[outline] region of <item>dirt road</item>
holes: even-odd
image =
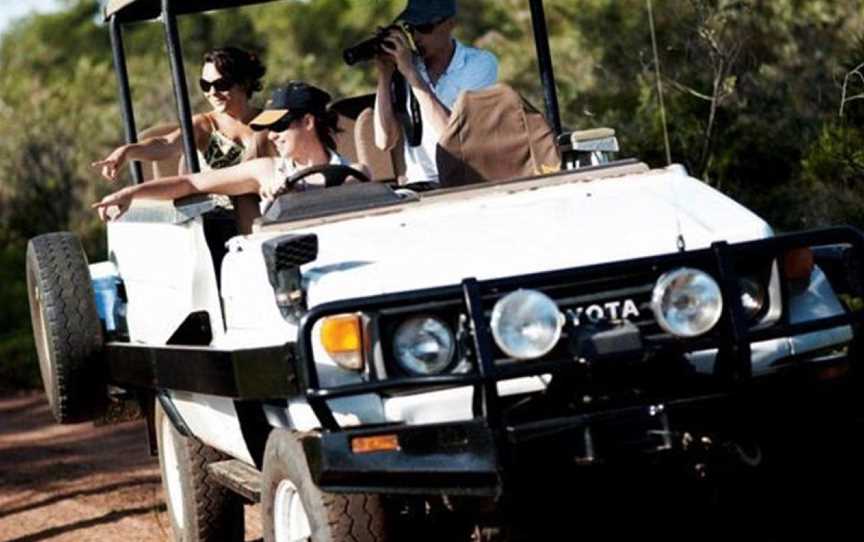
[[[65,426],[54,424],[47,403],[40,393],[0,396],[0,542],[70,541],[101,541],[152,542],[170,540],[170,523],[164,507],[157,459],[149,456],[142,421],[97,427],[90,423]],[[258,509],[247,506],[247,541],[260,539]]]
[[[829,431],[822,421],[802,420],[789,445],[766,455],[766,470],[742,487],[730,486],[731,496],[719,502],[701,498],[664,479],[646,483],[622,474],[605,482],[600,492],[574,484],[565,498],[554,499],[561,509],[550,515],[565,523],[554,528],[557,533],[573,531],[576,510],[580,533],[595,532],[597,539],[625,538],[608,535],[619,530],[644,538],[671,540],[700,540],[758,539],[762,542],[799,539],[806,535],[815,540],[843,540],[857,538],[861,488],[864,484],[864,445],[862,425],[841,424]],[[92,423],[64,426],[54,424],[42,394],[0,395],[0,542],[73,541],[153,542],[171,540],[168,518],[163,504],[158,461],[148,454],[141,420],[96,428]],[[260,540],[260,508],[246,506],[246,541]],[[535,530],[539,512],[549,513],[547,501],[537,511],[524,514]],[[570,538],[529,536],[526,540],[569,539]]]

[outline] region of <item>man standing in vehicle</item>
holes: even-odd
[[[455,27],[456,0],[409,0],[406,8],[397,19],[410,33],[410,37],[397,28],[393,29],[382,46],[383,52],[376,57],[378,73],[374,121],[375,145],[382,150],[391,150],[398,140],[400,127],[394,102],[401,105],[401,97],[394,83],[394,74],[398,69],[409,91],[405,99],[405,114],[413,116],[414,124],[420,122],[421,129],[411,134],[405,132],[405,158],[407,183],[439,183],[436,161],[436,149],[439,138],[448,123],[453,105],[462,91],[479,89],[496,84],[498,73],[498,61],[492,53],[462,44],[451,36]],[[412,38],[417,52],[413,51],[409,39]]]

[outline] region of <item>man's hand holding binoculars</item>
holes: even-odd
[[[390,54],[379,53],[373,60],[378,71],[379,77],[386,80],[390,80],[396,68],[395,62]]]
[[[392,75],[394,68],[399,70],[409,84],[415,88],[424,84],[413,61],[414,52],[404,32],[400,29],[395,28],[390,30],[388,35],[381,41],[381,51],[376,57],[376,65],[381,76],[389,79]]]

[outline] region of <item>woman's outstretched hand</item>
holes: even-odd
[[[121,146],[110,153],[105,159],[92,162],[90,167],[101,168],[101,173],[104,178],[109,181],[112,182],[116,181],[119,172],[126,160],[125,146]]]
[[[121,216],[127,211],[131,204],[132,199],[132,195],[124,189],[113,193],[106,196],[100,201],[91,205],[91,208],[96,209],[100,218],[104,223],[110,220],[115,220]],[[118,211],[113,214],[109,214],[109,209],[116,207]]]

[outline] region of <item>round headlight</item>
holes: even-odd
[[[437,374],[444,370],[452,361],[455,349],[455,343],[453,335],[449,327],[441,320],[432,316],[417,316],[409,319],[399,325],[394,335],[393,344],[393,350],[397,361],[401,367],[413,374],[424,375]]]
[[[743,309],[746,316],[751,319],[758,315],[764,306],[766,301],[766,293],[765,289],[760,283],[753,279],[749,278],[743,278],[739,280],[739,285],[741,289],[741,300]]]
[[[688,268],[681,268],[664,274],[658,280],[653,290],[651,306],[659,325],[668,332],[681,337],[695,337],[708,331],[720,320],[723,303],[719,286],[711,276],[700,270]]]
[[[541,357],[550,351],[559,340],[564,318],[555,302],[539,291],[519,289],[501,298],[494,306],[491,317],[491,328],[495,342],[504,353],[516,359],[532,359]]]

